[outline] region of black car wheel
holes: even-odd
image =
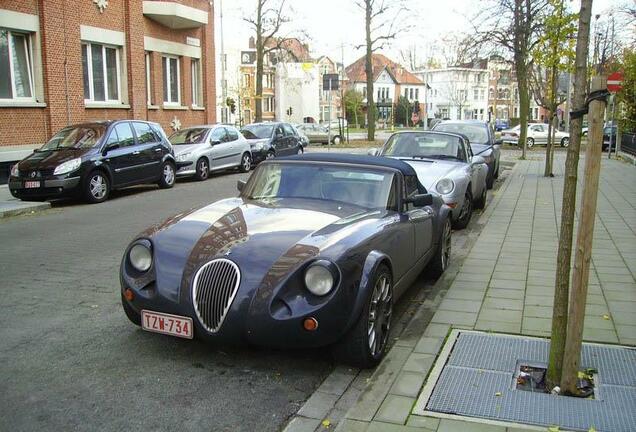
[[[442,275],[445,270],[447,269],[450,262],[451,254],[452,237],[451,236],[451,223],[450,218],[445,220],[443,225],[439,244],[434,258],[429,267],[429,272],[433,277],[437,278]]]
[[[469,185],[466,191],[464,198],[464,202],[460,212],[459,216],[455,222],[455,229],[464,229],[469,224],[472,214],[473,209],[472,196]]]
[[[561,147],[565,147],[566,149],[569,145],[569,139],[568,137],[564,137],[563,139],[562,137],[561,144],[560,142]]]
[[[162,166],[161,175],[160,179],[158,183],[161,188],[165,189],[173,187],[175,182],[175,169],[174,165],[170,162],[166,161]]]
[[[266,154],[266,159],[271,159],[275,158],[275,154],[274,151],[268,151],[267,156]]]
[[[122,292],[121,297],[122,306],[126,315],[131,322],[136,325],[140,326],[141,324],[141,318],[140,314],[135,311],[124,297]]]
[[[242,157],[240,166],[239,167],[240,172],[241,172],[245,173],[250,171],[252,164],[252,159],[249,153],[244,153]]]
[[[487,189],[489,188],[484,188],[481,195],[479,199],[475,201],[474,206],[474,208],[479,209],[484,209],[486,205],[487,195]]]
[[[337,135],[333,137],[332,141],[334,145],[339,145],[341,142],[341,137],[338,135]]]
[[[298,155],[302,155],[304,152],[302,146],[299,146],[297,153]]]
[[[210,170],[209,162],[208,162],[207,158],[203,157],[197,161],[195,178],[200,181],[206,180],[209,176]]]
[[[110,183],[108,178],[102,171],[94,171],[90,173],[85,182],[84,193],[86,200],[91,203],[100,203],[104,201],[108,198],[110,191]]]
[[[387,345],[391,323],[393,308],[393,290],[391,273],[385,265],[380,265],[373,276],[373,288],[370,292],[358,321],[344,338],[334,348],[334,354],[338,360],[359,368],[369,368],[378,364],[384,356]]]
[[[494,167],[492,171],[489,168],[487,175],[486,181],[486,185],[487,189],[492,189],[494,185],[494,179],[495,181],[494,172]]]
[[[527,139],[527,146],[528,148],[532,148],[534,145],[534,139],[529,137]]]

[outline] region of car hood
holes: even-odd
[[[342,246],[337,242],[352,229],[350,225],[364,223],[370,219],[376,220],[381,211],[367,212],[360,208],[341,203],[294,199],[281,200],[264,203],[235,198],[230,198],[173,218],[142,233],[141,237],[150,238],[153,244],[156,274],[157,288],[169,297],[178,298],[178,286],[188,287],[197,270],[204,264],[215,258],[225,257],[236,263],[241,270],[241,286],[256,287],[268,273],[275,272],[281,277],[312,257],[316,256],[330,246]]]
[[[209,145],[205,143],[201,143],[199,144],[177,145],[173,145],[175,156],[187,153],[194,151],[199,150],[205,146]]]
[[[252,146],[259,144],[268,144],[270,141],[270,139],[266,138],[262,139],[247,139],[247,142]]]
[[[404,161],[413,167],[416,172],[418,179],[427,190],[433,190],[433,186],[441,179],[450,175],[454,171],[460,168],[463,164],[462,162],[458,162],[439,160],[428,159],[418,160],[408,160],[404,159]]]
[[[491,145],[483,144],[470,144],[471,146],[472,151],[474,155],[478,155],[482,156],[488,154],[487,150],[493,149]]]
[[[22,171],[35,170],[50,170],[65,162],[84,155],[93,149],[59,149],[57,150],[47,150],[43,151],[39,150],[26,157],[26,158],[19,162],[18,168]]]

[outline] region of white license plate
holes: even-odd
[[[193,323],[191,318],[156,312],[141,310],[142,324],[142,329],[149,331],[183,338],[192,339],[193,337]]]
[[[40,186],[40,181],[27,181],[24,183],[24,187],[27,188],[39,188]]]

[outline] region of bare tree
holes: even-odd
[[[479,57],[481,44],[471,35],[456,33],[451,33],[442,37],[437,44],[440,48],[441,52],[440,54],[445,63],[446,67],[458,66],[472,61]]]
[[[582,117],[577,116],[571,118],[570,127],[570,142],[567,152],[565,167],[562,207],[556,270],[552,334],[548,369],[546,377],[547,383],[551,387],[562,381],[565,348],[567,335],[568,317],[568,304],[572,243],[574,224],[578,170],[582,125]],[[575,111],[584,108],[587,92],[587,84],[590,24],[591,18],[592,0],[581,0],[576,46],[573,104]]]
[[[408,26],[401,20],[403,12],[407,11],[404,6],[404,0],[355,0],[355,5],[365,13],[365,44],[357,47],[358,48],[366,47],[366,60],[365,65],[367,92],[367,109],[368,141],[374,141],[375,137],[375,127],[376,113],[373,95],[374,74],[373,71],[373,53],[383,48],[389,43],[396,38],[399,33],[406,30]]]
[[[546,10],[547,0],[490,0],[490,5],[483,8],[481,13],[473,20],[476,27],[476,40],[484,42],[489,42],[504,48],[512,54],[518,84],[520,111],[520,134],[519,141],[522,146],[522,159],[526,158],[527,138],[527,126],[530,108],[529,73],[532,61],[531,53],[538,42],[543,24],[543,17]]]
[[[463,75],[464,79],[452,79],[442,87],[442,94],[448,102],[449,107],[456,107],[458,110],[458,119],[461,120],[463,115],[463,109],[466,105],[468,98],[467,74],[463,74],[462,72],[456,72]]]
[[[253,28],[256,34],[256,78],[255,101],[255,121],[258,122],[262,121],[262,104],[264,64],[265,56],[275,50],[280,49],[283,43],[286,39],[278,36],[281,31],[283,26],[291,20],[284,13],[286,0],[256,0],[256,16],[244,18]]]

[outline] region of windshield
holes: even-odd
[[[272,137],[273,125],[249,125],[241,130],[246,139],[266,139]]]
[[[488,134],[487,127],[482,124],[456,123],[442,123],[437,125],[434,130],[443,132],[460,133],[468,137],[469,142],[475,144],[486,144],[488,141]]]
[[[170,136],[169,141],[174,145],[180,145],[199,144],[204,142],[207,133],[209,129],[205,128],[192,128],[181,130],[176,132]]]
[[[64,128],[51,138],[41,149],[44,150],[50,150],[68,148],[72,148],[76,149],[83,148],[92,148],[98,143],[104,134],[106,129],[106,125],[83,125],[81,126]]]
[[[402,133],[396,134],[389,138],[381,153],[382,156],[388,156],[412,158],[444,158],[464,160],[464,148],[459,137],[441,134],[421,132],[422,133]]]
[[[294,198],[344,202],[350,204],[369,209],[388,208],[394,198],[390,198],[394,176],[392,172],[381,170],[311,164],[287,163],[272,163],[259,166],[250,179],[244,194],[247,198],[257,200],[269,200],[281,198]]]

